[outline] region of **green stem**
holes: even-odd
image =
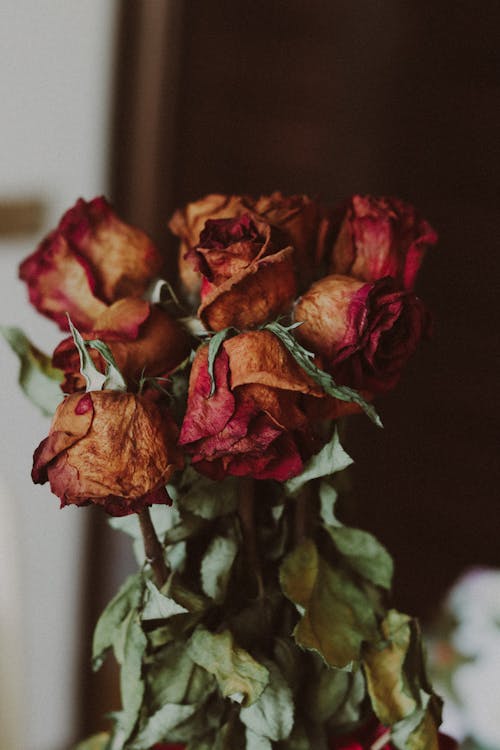
[[[158,538],[154,528],[148,506],[138,514],[140,526],[143,538],[146,559],[151,566],[156,586],[160,589],[168,578],[169,570],[165,562],[163,548]]]

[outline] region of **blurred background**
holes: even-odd
[[[365,419],[356,420],[347,445],[356,462],[353,502],[361,525],[377,534],[396,558],[395,605],[429,621],[451,583],[470,565],[500,566],[498,507],[498,335],[499,251],[497,234],[499,197],[500,6],[496,0],[433,0],[308,0],[50,0],[2,0],[0,11],[0,157],[0,323],[21,326],[39,346],[49,352],[60,338],[55,326],[30,309],[16,267],[79,196],[109,195],[124,218],[146,229],[171,258],[171,274],[175,275],[175,245],[165,225],[174,207],[210,192],[241,193],[304,192],[332,203],[354,192],[395,194],[416,204],[440,234],[439,247],[428,256],[417,287],[435,316],[434,338],[414,359],[398,389],[378,404],[386,428],[379,432]],[[77,737],[102,727],[102,713],[118,705],[112,665],[95,678],[89,674],[90,633],[101,608],[133,564],[125,541],[109,533],[103,516],[90,510],[60,509],[47,489],[30,485],[31,451],[47,433],[48,421],[36,413],[17,388],[17,363],[5,343],[0,341],[2,427],[0,443],[0,724],[5,750],[66,750]]]

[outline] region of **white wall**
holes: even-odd
[[[86,509],[59,509],[57,500],[45,487],[33,486],[29,478],[33,450],[48,431],[48,423],[16,388],[16,360],[2,340],[0,348],[0,742],[2,750],[64,750],[73,738],[74,698],[79,640],[79,591],[82,543],[86,520]],[[46,230],[55,224],[62,212],[80,196],[90,198],[107,190],[109,103],[117,0],[0,0],[0,199],[36,193],[46,200],[49,210]],[[12,242],[0,237],[0,323],[21,326],[40,347],[50,351],[61,337],[54,324],[35,313],[27,302],[26,288],[17,279],[17,265],[35,246],[39,237],[25,237]]]

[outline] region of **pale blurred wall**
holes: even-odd
[[[16,360],[2,340],[0,348],[0,750],[64,750],[74,738],[80,641],[79,600],[86,512],[71,509],[59,510],[57,499],[45,488],[32,486],[29,476],[33,449],[48,431],[48,420],[40,415],[18,390]],[[107,190],[111,80],[117,0],[0,0],[0,201],[25,195],[42,197],[48,207],[43,232],[52,227],[64,210],[80,196],[90,198]],[[39,236],[23,236],[15,240],[4,237],[0,226],[0,323],[20,326],[47,352],[61,338],[54,324],[38,316],[27,303],[26,289],[17,279],[17,263],[36,246]]]

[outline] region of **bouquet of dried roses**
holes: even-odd
[[[78,202],[19,269],[34,306],[69,334],[47,358],[16,328],[2,330],[22,360],[21,385],[47,413],[58,403],[48,436],[34,452],[33,482],[48,483],[63,505],[100,505],[112,516],[111,525],[132,536],[140,570],[126,580],[97,622],[92,647],[93,665],[97,670],[110,650],[119,662],[122,709],[113,715],[113,729],[80,743],[79,750],[148,750],[152,748],[283,750],[451,748],[454,744],[438,734],[440,703],[426,678],[417,621],[389,607],[393,561],[384,547],[368,532],[342,524],[343,471],[352,463],[339,440],[344,417],[361,412],[380,426],[374,400],[396,386],[405,364],[430,329],[429,314],[412,289],[423,256],[437,235],[412,207],[398,199],[355,196],[333,211],[304,196],[285,197],[278,193],[261,197],[210,195],[174,213],[169,227],[180,238],[179,293],[161,278],[164,259],[147,236],[119,219],[104,198]]]

